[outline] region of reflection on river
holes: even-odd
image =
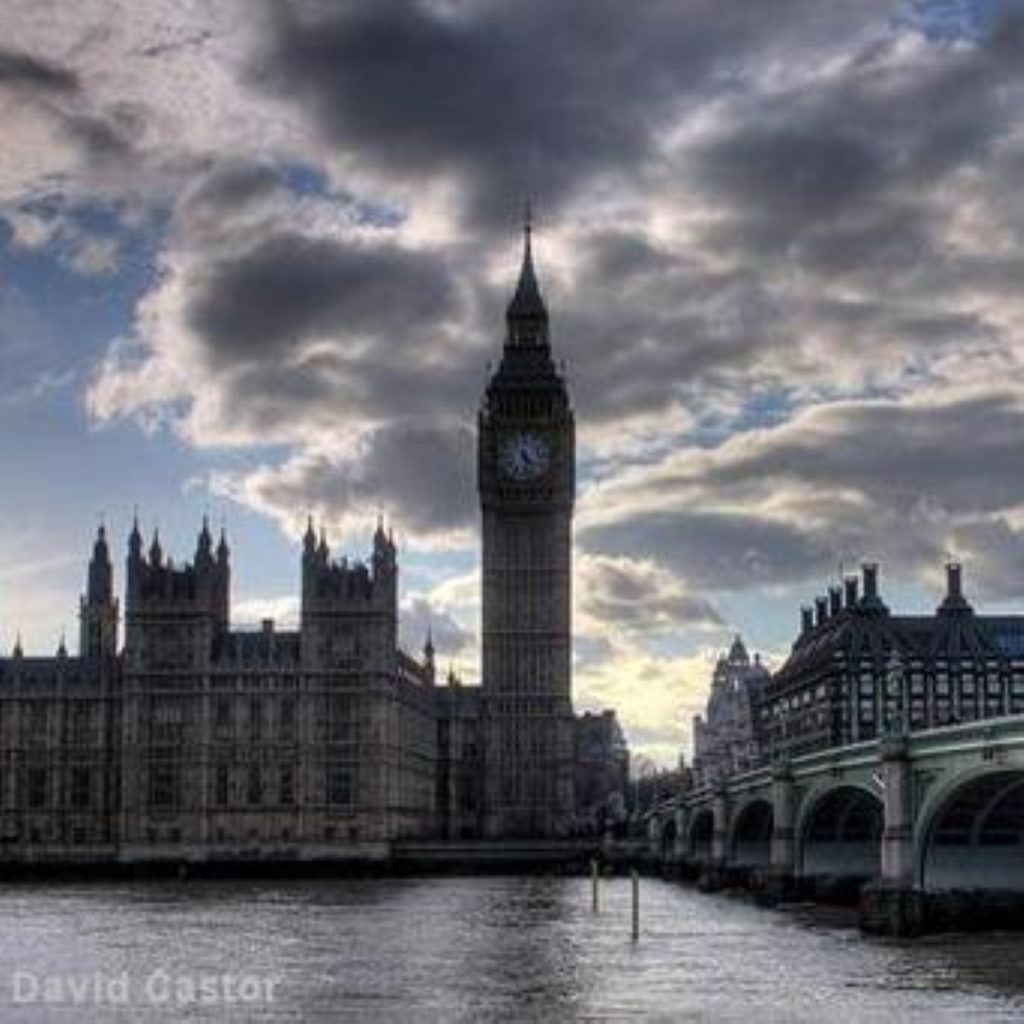
[[[642,933],[638,944],[629,941],[629,882],[604,882],[601,910],[593,915],[587,879],[499,878],[50,885],[17,885],[0,889],[0,1017],[3,1021],[172,1020],[562,1021],[566,1020],[853,1021],[1015,1020],[1024,1017],[1024,936],[939,936],[907,943],[862,938],[846,916],[769,910],[650,879],[641,883]],[[64,999],[60,1007],[39,1002],[45,994]]]

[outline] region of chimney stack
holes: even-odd
[[[821,626],[827,621],[828,615],[828,605],[827,598],[822,596],[815,599],[816,621],[816,625]]]
[[[804,605],[801,609],[801,635],[807,635],[813,630],[814,624],[813,617],[814,613],[812,608]]]
[[[947,563],[946,567],[947,581],[947,600],[958,603],[963,600],[962,587],[962,568],[960,563],[951,561]]]
[[[847,576],[844,581],[845,589],[845,604],[847,609],[851,609],[855,608],[858,602],[858,596],[859,582],[857,576]]]
[[[864,562],[862,566],[864,600],[868,603],[873,603],[878,601],[878,567],[877,563],[869,562]]]
[[[963,596],[962,581],[962,567],[960,563],[955,561],[950,561],[946,563],[947,589],[945,597],[939,607],[939,612],[952,613],[968,613],[972,610],[970,605]]]
[[[831,586],[829,589],[829,610],[830,618],[835,618],[842,612],[842,589],[838,586]]]

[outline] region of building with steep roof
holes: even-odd
[[[776,758],[877,738],[888,728],[905,727],[912,731],[1024,712],[1024,616],[985,616],[977,614],[964,595],[961,565],[951,562],[946,569],[946,591],[933,616],[892,614],[880,594],[876,564],[862,565],[862,578],[850,577],[801,611],[801,629],[788,659],[767,685],[759,714],[759,740],[765,757]]]

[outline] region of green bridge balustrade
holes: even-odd
[[[905,935],[948,925],[1024,924],[1024,716],[982,720],[823,750],[733,776],[719,786],[694,789],[661,806],[650,818],[650,849],[667,870],[696,876],[706,888],[745,883],[771,900],[858,894],[865,929]]]

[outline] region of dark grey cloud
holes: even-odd
[[[839,248],[858,240],[858,266],[871,267],[873,252],[891,250],[893,233],[904,234],[909,227],[916,255],[934,255],[922,223],[943,227],[951,211],[936,201],[935,189],[959,172],[984,166],[1004,141],[1019,109],[1013,93],[1020,87],[1016,17],[1006,17],[994,33],[970,46],[932,46],[916,59],[900,60],[891,42],[864,50],[844,74],[829,76],[808,90],[802,83],[789,92],[754,95],[738,106],[722,128],[685,157],[694,171],[686,180],[720,208],[726,223],[713,225],[708,238],[713,242],[731,241],[737,255],[772,251],[788,260],[800,255],[791,245],[807,243],[801,268],[832,274],[837,267],[818,263],[834,238]],[[882,274],[891,273],[891,260],[885,260]],[[864,247],[874,236],[879,246]]]
[[[109,109],[95,109],[86,86],[77,72],[55,62],[26,52],[0,47],[0,87],[22,90],[44,112],[53,119],[67,138],[81,149],[85,158],[92,162],[129,159],[142,127],[141,110],[128,104],[115,104]]]
[[[872,145],[841,128],[822,125],[797,126],[787,122],[773,127],[747,123],[696,155],[694,181],[706,194],[719,195],[733,206],[800,224],[804,228],[818,220],[837,217],[878,189],[886,170],[880,154]]]
[[[77,74],[68,68],[21,51],[0,47],[0,86],[20,87],[36,91],[42,94],[70,94],[78,92],[80,88],[80,82]]]
[[[826,541],[805,535],[798,524],[773,521],[756,514],[690,511],[682,507],[662,512],[647,512],[634,508],[623,521],[610,525],[584,527],[578,534],[581,545],[587,550],[626,556],[648,557],[673,570],[696,590],[729,591],[806,578],[819,573],[832,562],[832,553]]]
[[[536,196],[551,211],[601,176],[631,172],[652,151],[658,134],[693,94],[727,87],[711,84],[712,74],[733,72],[751,52],[818,44],[886,4],[863,5],[857,15],[800,0],[770,0],[749,13],[704,0],[681,5],[673,0],[649,0],[642,5],[576,0],[552,4],[542,0],[524,0],[514,5],[492,2],[446,5],[399,0],[360,0],[340,5],[295,2],[272,5],[272,35],[252,71],[254,80],[305,105],[327,138],[398,178],[458,175],[464,187],[467,210],[477,226],[509,223],[525,195]],[[775,27],[773,34],[762,31],[767,17]]]
[[[272,235],[260,241],[253,249],[202,268],[186,316],[191,328],[210,343],[211,354],[218,360],[243,362],[260,358],[291,343],[300,343],[312,337],[336,336],[375,337],[396,347],[424,330],[428,331],[453,309],[453,290],[448,275],[436,260],[386,244],[347,243],[295,233]]]
[[[282,187],[281,169],[269,161],[227,157],[213,162],[193,183],[178,212],[179,221],[195,230],[203,228],[205,216],[230,217],[254,202],[269,198]]]
[[[86,160],[94,171],[106,168],[117,171],[126,171],[138,161],[135,141],[143,130],[144,117],[139,110],[122,109],[108,112],[65,111],[58,116],[67,136],[80,147]]]
[[[616,629],[623,629],[636,633],[669,633],[693,626],[719,626],[724,623],[712,602],[700,595],[686,592],[676,577],[671,574],[627,558],[613,559],[597,557],[589,560],[582,572],[580,583],[579,606],[585,614]]]
[[[1024,418],[1019,396],[1006,390],[924,404],[877,402],[842,403],[813,410],[784,425],[703,453],[693,450],[633,479],[610,503],[620,511],[583,527],[579,538],[585,549],[647,557],[672,568],[697,591],[735,590],[819,578],[865,557],[881,559],[894,574],[930,580],[950,553],[965,559],[980,595],[1002,597],[1024,595],[1024,536],[1009,516],[1024,503],[1024,455],[1019,444]]]
[[[549,289],[557,353],[567,358],[583,424],[687,406],[748,393],[828,390],[834,366],[848,390],[873,375],[875,359],[899,367],[963,344],[989,345],[996,329],[981,310],[959,316],[919,306],[971,278],[949,254],[949,217],[932,189],[952,175],[991,159],[993,140],[1003,138],[1014,106],[1000,95],[1012,79],[1013,32],[1007,26],[977,45],[933,46],[909,60],[881,41],[891,4],[860,5],[856,11],[791,0],[742,9],[709,2],[644,4],[642,9],[605,3],[441,4],[360,1],[341,6],[299,2],[275,4],[253,79],[310,111],[326,139],[358,163],[404,179],[454,178],[477,237],[475,246],[414,253],[386,243],[359,246],[274,224],[242,246],[195,261],[183,314],[217,366],[230,386],[243,379],[254,404],[283,410],[291,391],[305,400],[326,390],[298,354],[310,335],[333,338],[334,385],[361,409],[387,395],[435,395],[437,407],[449,407],[488,355],[495,355],[505,293],[481,283],[478,269],[497,221],[508,234],[532,160],[555,208],[569,209],[598,178],[616,175],[624,197],[649,189],[649,203],[700,203],[700,224],[686,242],[652,236],[645,227],[580,223],[573,235],[573,286]],[[204,209],[229,227],[239,210],[284,188],[281,170],[235,158],[212,172],[178,213],[186,221]],[[826,54],[847,59],[839,71],[780,90],[757,87],[758,62],[798,63],[804,53],[812,66]],[[658,134],[712,100],[722,115],[675,151]],[[972,277],[1013,280],[1009,260],[994,257]],[[350,362],[351,339],[374,337]],[[414,367],[424,387],[407,386]],[[458,289],[476,303],[456,305]]]
[[[405,530],[425,534],[469,527],[476,519],[472,501],[474,474],[474,439],[468,428],[438,429],[429,423],[397,422],[375,429],[355,456],[341,461],[321,455],[309,455],[250,479],[250,499],[268,510],[293,515],[297,509],[308,508],[332,518],[340,518],[353,509],[380,507]]]
[[[1018,396],[1005,391],[932,404],[854,403],[835,406],[805,417],[798,429],[780,431],[709,471],[701,483],[708,488],[727,487],[734,493],[762,491],[765,478],[782,487],[788,482],[823,488],[851,487],[884,503],[893,513],[904,514],[922,507],[962,516],[993,513],[1024,501],[1024,448],[1020,445],[1024,419]]]

